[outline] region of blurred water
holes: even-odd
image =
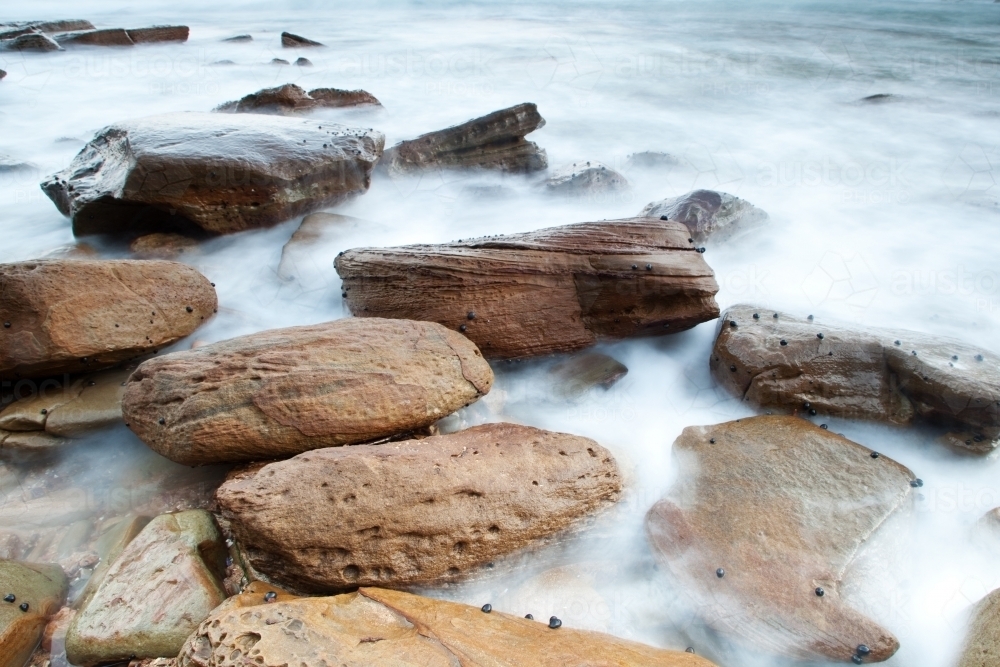
[[[816,317],[944,334],[999,351],[1000,275],[996,260],[1000,228],[1000,60],[997,54],[1000,5],[988,2],[658,2],[516,4],[379,2],[335,9],[322,2],[237,3],[152,2],[126,7],[94,0],[65,5],[51,0],[5,9],[7,19],[86,17],[102,28],[184,22],[192,28],[189,43],[118,49],[80,48],[52,54],[0,54],[0,151],[36,165],[30,170],[0,174],[0,261],[27,260],[73,241],[69,224],[36,187],[42,176],[65,166],[97,129],[116,120],[177,110],[207,110],[258,89],[285,83],[369,90],[386,105],[383,111],[321,112],[322,117],[385,131],[388,144],[523,101],[535,102],[548,124],[528,137],[547,149],[552,168],[577,160],[599,160],[625,174],[634,187],[626,193],[569,200],[544,197],[534,179],[435,174],[403,181],[376,180],[369,193],[335,210],[367,221],[336,234],[298,263],[298,281],[283,281],[275,274],[282,246],[299,222],[210,241],[188,260],[218,285],[220,315],[178,348],[268,328],[323,321],[346,315],[331,259],[346,247],[441,241],[636,214],[647,202],[699,188],[721,189],[747,199],[772,215],[766,229],[723,246],[710,244],[705,258],[717,273],[720,305],[747,301]],[[431,593],[537,617],[558,613],[569,627],[589,627],[677,649],[690,645],[728,665],[777,664],[751,655],[732,656],[692,619],[683,596],[655,568],[641,528],[644,512],[670,487],[670,445],[684,426],[738,418],[750,412],[714,385],[706,367],[715,325],[707,324],[677,336],[600,346],[631,369],[613,389],[569,401],[556,397],[548,360],[497,367],[498,379],[490,405],[475,405],[447,422],[448,428],[503,418],[592,437],[614,451],[630,483],[624,501],[590,531],[471,584]],[[985,511],[1000,504],[1000,479],[995,461],[960,457],[933,443],[933,432],[828,420],[831,428],[904,463],[926,481],[894,566],[871,570],[849,588],[851,601],[900,637],[902,648],[889,665],[947,666],[961,638],[968,606],[1000,584],[997,560],[968,541],[968,529]],[[148,456],[126,430],[116,428],[87,445],[93,471],[73,462],[74,480],[135,488],[128,471],[146,465]],[[628,168],[627,155],[650,149],[678,156],[680,166],[662,171]],[[328,44],[324,49],[282,50],[278,35],[284,29]],[[108,239],[86,239],[105,256],[126,256],[125,247]],[[313,67],[269,64],[307,56]],[[252,33],[252,43],[222,43],[221,38]],[[859,101],[875,93],[892,95],[880,104]],[[481,185],[500,186],[484,197]]]

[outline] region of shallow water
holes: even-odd
[[[213,240],[187,260],[218,285],[220,315],[176,348],[255,331],[346,316],[332,259],[339,250],[360,246],[442,241],[637,214],[646,203],[701,187],[723,190],[747,199],[771,214],[766,228],[726,244],[709,244],[705,258],[717,273],[720,305],[747,302],[815,317],[947,335],[1000,352],[1000,275],[995,258],[1000,234],[1000,60],[997,55],[1000,5],[988,2],[657,2],[524,4],[388,3],[333,9],[320,2],[258,3],[149,2],[126,9],[96,0],[83,0],[70,10],[102,27],[181,23],[192,26],[189,43],[126,49],[80,48],[56,54],[0,54],[0,152],[34,163],[32,170],[0,174],[0,262],[34,258],[73,241],[69,225],[37,187],[42,177],[65,166],[97,129],[119,119],[180,110],[206,110],[266,86],[364,88],[383,101],[385,111],[322,112],[321,117],[385,131],[387,145],[520,102],[536,102],[548,125],[528,137],[547,149],[552,168],[578,160],[598,160],[625,173],[634,186],[629,193],[569,200],[542,196],[534,179],[438,174],[400,181],[376,180],[369,193],[333,210],[368,221],[328,241],[297,266],[298,281],[283,281],[276,274],[281,247],[299,223]],[[568,627],[589,627],[675,649],[690,645],[726,665],[774,665],[774,660],[733,654],[693,620],[683,595],[656,569],[641,528],[644,512],[670,487],[672,441],[686,425],[715,423],[752,413],[714,385],[706,367],[715,323],[675,336],[599,346],[631,369],[621,383],[571,401],[557,397],[547,360],[498,366],[493,397],[446,420],[445,429],[501,418],[592,437],[614,452],[629,482],[623,502],[586,532],[466,585],[430,593],[542,619],[556,613]],[[895,559],[863,569],[849,587],[849,600],[898,636],[903,647],[887,665],[929,667],[949,666],[963,632],[968,607],[1000,584],[997,556],[970,542],[969,528],[985,511],[1000,504],[1000,474],[995,459],[961,457],[935,444],[933,432],[826,419],[832,429],[904,463],[926,482],[912,516],[895,532]],[[95,518],[149,506],[137,471],[149,469],[151,456],[126,429],[98,434],[47,473],[146,499],[87,503]],[[679,167],[662,171],[628,168],[627,155],[651,149],[680,157]],[[66,17],[61,2],[6,8],[5,20]],[[278,35],[284,29],[327,43],[326,49],[281,50]],[[30,495],[9,488],[0,515],[9,520]],[[107,239],[86,239],[107,257],[126,256],[126,248]],[[180,469],[156,459],[159,489]],[[313,67],[271,65],[272,58],[311,59]],[[220,38],[251,33],[251,44],[221,43]],[[891,94],[883,103],[861,103],[866,95]]]

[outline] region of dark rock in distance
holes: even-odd
[[[321,43],[295,34],[286,32],[281,32],[281,43],[283,48],[310,47],[320,47],[325,45]]]

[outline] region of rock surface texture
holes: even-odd
[[[545,169],[547,165],[546,153],[535,144],[524,139],[525,135],[544,126],[545,122],[538,112],[535,104],[523,103],[446,129],[422,135],[415,139],[402,142],[387,150],[380,164],[391,175],[403,175],[428,169],[459,168],[482,168],[514,173],[528,173]]]
[[[368,585],[399,587],[439,584],[465,578],[490,561],[557,534],[617,500],[621,487],[618,467],[610,453],[591,439],[504,423],[483,425],[448,435],[385,444],[323,449],[303,454],[227,480],[216,493],[217,500],[251,566],[280,585],[309,592],[331,592]]]
[[[899,647],[897,639],[888,631],[847,605],[840,597],[839,585],[859,549],[888,517],[911,501],[912,472],[884,456],[873,458],[868,449],[794,416],[762,416],[715,425],[687,427],[673,445],[679,480],[667,499],[659,501],[647,514],[647,530],[655,550],[691,597],[696,611],[711,627],[759,650],[805,660],[850,662],[860,644],[871,649],[864,661],[886,661]]]
[[[72,218],[75,234],[202,230],[216,235],[271,225],[336,203],[348,196],[368,190],[372,167],[381,155],[384,139],[380,133],[319,121],[262,115],[184,112],[150,117],[119,123],[103,129],[75,158],[69,167],[42,182],[42,188],[63,214]]]
[[[0,597],[13,595],[14,599],[9,601],[0,599],[0,667],[23,667],[40,641],[48,619],[62,605],[67,589],[67,579],[59,565],[45,565],[4,560],[0,560]]]
[[[216,112],[237,113],[249,113],[283,115],[293,115],[321,108],[337,108],[363,106],[381,106],[380,102],[371,94],[363,90],[348,91],[330,88],[315,89],[307,93],[304,89],[294,84],[287,84],[277,87],[264,89],[248,95],[237,101],[228,102],[216,108]]]
[[[553,194],[571,196],[600,196],[609,197],[614,193],[627,191],[630,187],[629,182],[624,176],[603,164],[595,161],[586,161],[573,163],[558,170],[549,178],[545,181],[544,186],[547,191]]]
[[[118,260],[43,260],[0,265],[0,375],[19,377],[40,376],[49,373],[71,373],[97,370],[158,349],[190,334],[216,311],[217,305],[216,291],[206,278],[190,267],[175,262]]]
[[[694,240],[700,243],[711,237],[715,240],[723,240],[735,237],[760,226],[768,219],[767,213],[744,200],[727,193],[708,190],[696,190],[680,196],[651,203],[644,208],[640,215],[658,217],[665,216],[669,219],[678,221],[687,226]]]
[[[738,305],[728,309],[722,317],[710,364],[714,377],[737,396],[754,405],[805,410],[847,418],[883,421],[906,425],[919,416],[969,433],[952,439],[955,445],[980,454],[994,450],[1000,421],[1000,357],[960,342],[911,332],[845,328],[749,305]]]
[[[176,462],[188,465],[281,458],[318,448],[367,442],[423,428],[488,393],[494,375],[476,347],[465,337],[428,322],[348,318],[325,324],[266,331],[152,359],[140,365],[128,382],[122,411],[131,429],[154,450]]]
[[[601,340],[680,332],[719,315],[714,296],[719,289],[711,269],[690,242],[688,231],[682,224],[651,217],[567,225],[521,234],[475,239],[446,244],[348,250],[334,260],[352,313],[360,317],[393,317],[434,321],[465,334],[490,358],[517,358],[578,350]]]
[[[976,605],[964,647],[960,658],[957,667],[994,667],[1000,664],[1000,589],[993,591]]]

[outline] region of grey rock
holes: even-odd
[[[727,193],[708,190],[697,190],[678,197],[670,198],[648,204],[642,211],[640,215],[660,218],[665,215],[669,220],[676,220],[687,226],[694,240],[699,243],[711,237],[715,240],[724,240],[734,238],[760,226],[769,218],[766,212],[739,198]]]

